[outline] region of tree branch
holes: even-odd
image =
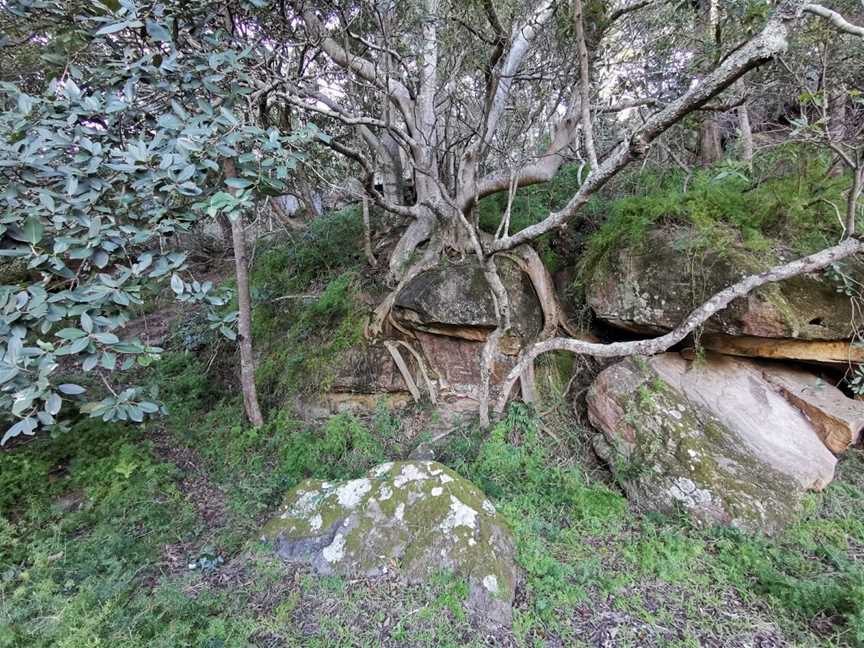
[[[532,240],[562,225],[576,213],[604,185],[634,160],[644,157],[653,141],[662,133],[731,85],[748,71],[770,60],[787,48],[788,22],[794,17],[788,10],[788,5],[784,5],[768,21],[764,28],[747,43],[684,94],[650,117],[615,148],[581,186],[579,190],[561,210],[551,213],[542,221],[530,226],[511,236],[497,240],[490,252],[502,251]]]
[[[806,4],[800,9],[804,12],[821,17],[829,21],[839,30],[852,35],[860,37],[864,40],[864,27],[853,24],[847,21],[842,15],[837,12],[817,4]]]
[[[708,320],[711,316],[727,307],[733,300],[744,296],[760,286],[819,270],[854,254],[864,251],[864,242],[859,238],[849,238],[838,244],[802,258],[755,275],[751,275],[717,293],[689,314],[675,329],[664,335],[652,339],[604,344],[568,338],[554,338],[534,344],[526,349],[506,377],[495,409],[498,413],[502,412],[513,386],[525,369],[537,356],[550,351],[560,350],[598,357],[622,357],[634,355],[651,355],[666,351]]]
[[[351,54],[334,39],[328,35],[326,29],[313,10],[303,11],[303,21],[313,38],[317,39],[321,47],[331,60],[341,67],[351,70],[360,77],[384,90],[400,111],[410,130],[414,124],[414,103],[407,88],[399,81],[391,77],[382,77],[378,72],[374,64],[366,59]]]

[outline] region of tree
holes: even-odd
[[[248,284],[244,265],[242,213],[258,196],[282,193],[303,142],[318,135],[312,128],[291,133],[258,127],[249,108],[257,97],[249,73],[265,46],[239,37],[223,21],[232,9],[221,15],[185,2],[153,4],[126,0],[105,4],[82,5],[75,24],[65,21],[68,4],[48,1],[12,3],[6,8],[23,22],[38,14],[39,36],[50,41],[46,51],[54,57],[54,40],[77,43],[54,78],[23,74],[0,85],[0,202],[2,209],[3,256],[18,264],[14,282],[0,287],[0,408],[16,419],[1,440],[57,424],[65,401],[85,392],[79,385],[55,384],[59,369],[97,369],[110,395],[81,409],[101,418],[140,421],[160,406],[135,387],[115,391],[106,373],[150,362],[161,350],[134,340],[121,340],[122,328],[166,278],[179,299],[220,307],[229,300],[210,283],[183,279],[185,254],[171,247],[176,235],[204,217],[228,216],[232,225],[241,313],[215,316],[214,327],[234,338],[233,322],[239,319],[244,396],[250,421],[260,426],[252,376]]]
[[[437,0],[387,7],[388,21],[376,19],[382,11],[378,5],[342,3],[323,13],[304,6],[296,15],[306,28],[305,56],[316,62],[300,69],[306,72],[285,80],[284,98],[311,114],[322,115],[347,127],[346,136],[334,138],[328,145],[363,168],[368,195],[381,208],[405,219],[407,227],[389,259],[390,275],[396,291],[418,273],[436,264],[445,248],[475,254],[486,272],[498,310],[498,328],[487,340],[481,419],[487,421],[488,381],[499,338],[510,327],[508,298],[495,269],[495,255],[517,250],[530,259],[530,243],[573,220],[587,201],[633,161],[643,159],[656,139],[732,87],[749,72],[784,54],[804,12],[828,17],[836,24],[851,24],[817,5],[784,1],[758,20],[742,40],[724,52],[718,33],[719,3],[701,2],[703,31],[711,45],[695,80],[682,79],[670,98],[622,96],[619,104],[592,107],[583,3],[573,2],[573,20],[579,65],[571,65],[567,55],[571,32],[561,26],[560,4],[547,0],[508,6],[504,14],[490,1],[464,7]],[[486,196],[550,180],[567,161],[583,159],[582,152],[592,162],[579,189],[564,207],[516,233],[510,233],[506,217],[494,237],[479,230],[473,208]],[[394,201],[374,187],[383,134],[398,142],[412,171],[417,197],[413,205]],[[602,3],[592,31],[595,48],[604,40],[621,39],[621,23],[635,19],[639,11],[670,10],[663,1],[622,4]],[[641,121],[610,138],[602,154],[595,151],[594,132],[599,132],[597,116],[644,103],[654,107]],[[338,101],[325,93],[324,84],[347,84],[349,79],[374,97],[364,104],[351,94]],[[853,239],[816,260],[832,261],[860,250],[860,243]],[[551,293],[542,264],[533,264],[532,279],[540,297]],[[711,162],[720,155],[716,121],[711,123]],[[388,103],[393,117],[384,121],[368,109]],[[526,370],[539,346],[531,346],[516,369]],[[543,299],[547,325],[555,316],[554,304]],[[381,322],[393,300],[386,300],[377,313]],[[579,71],[569,75],[555,63]],[[580,352],[600,352],[583,345]],[[557,330],[554,320],[544,331]]]

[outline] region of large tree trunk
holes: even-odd
[[[257,428],[263,425],[263,419],[258,400],[255,379],[255,366],[252,342],[251,323],[251,300],[245,235],[242,216],[238,215],[235,219],[231,220],[232,245],[233,245],[238,301],[238,345],[240,353],[241,387],[246,415],[252,425]],[[233,161],[229,159],[224,162],[223,169],[226,177],[235,177],[236,173]]]

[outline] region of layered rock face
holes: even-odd
[[[739,281],[743,276],[764,270],[767,266],[752,252],[739,247],[719,252],[695,250],[690,230],[667,227],[652,232],[643,246],[615,251],[606,270],[598,271],[586,287],[586,298],[598,319],[628,331],[649,334],[661,333],[672,329],[694,308],[716,292]],[[848,345],[859,323],[852,301],[843,291],[841,283],[824,274],[804,275],[761,287],[714,316],[705,326],[706,335],[700,341],[706,348],[735,355],[797,359],[824,363],[864,362],[864,349]],[[864,280],[864,264],[851,261],[844,264],[844,271],[857,281]]]
[[[343,482],[305,481],[288,493],[278,515],[263,528],[261,536],[284,560],[309,564],[318,574],[375,577],[394,572],[409,582],[423,582],[437,571],[447,570],[469,581],[468,609],[481,621],[510,624],[517,577],[512,536],[492,504],[478,488],[443,465],[428,460],[380,464],[360,479]]]
[[[823,489],[833,480],[836,458],[832,452],[840,452],[857,441],[864,426],[864,405],[810,374],[785,367],[713,354],[698,362],[689,362],[675,352],[648,358],[630,358],[602,371],[590,388],[587,399],[590,422],[604,433],[594,439],[599,454],[607,460],[629,496],[647,508],[670,512],[680,507],[705,524],[727,524],[749,531],[777,532],[794,519],[806,491]]]
[[[473,262],[462,265],[444,265],[420,274],[407,284],[396,298],[393,315],[402,328],[410,332],[437,376],[442,390],[457,398],[477,398],[481,377],[482,351],[486,338],[495,329],[497,322],[492,291],[480,267]],[[500,347],[504,355],[498,358],[493,368],[492,383],[499,381],[512,366],[512,361],[523,346],[535,339],[543,325],[540,303],[528,277],[511,261],[501,258],[497,263],[499,274],[507,292],[510,303],[512,330],[500,339]]]
[[[475,411],[481,383],[482,352],[487,337],[496,328],[497,322],[491,288],[479,265],[470,261],[463,264],[446,263],[418,275],[406,284],[396,297],[392,313],[393,326],[386,332],[390,343],[366,345],[352,350],[343,356],[329,391],[313,403],[304,404],[304,413],[315,416],[325,416],[334,411],[370,410],[382,398],[395,407],[412,401],[412,386],[424,397],[428,397],[430,388],[440,397],[438,404],[442,416],[446,419]],[[512,366],[519,351],[536,338],[543,326],[542,308],[529,278],[509,259],[499,259],[496,265],[510,300],[512,329],[499,340],[501,353],[494,359],[491,380],[493,385],[502,379]],[[393,355],[394,349],[399,355],[414,385],[409,386]]]

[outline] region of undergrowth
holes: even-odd
[[[254,293],[253,336],[263,353],[257,375],[261,398],[268,408],[278,407],[286,394],[327,391],[340,361],[346,351],[362,343],[366,311],[359,298],[362,283],[359,271],[361,258],[358,238],[361,233],[360,219],[354,207],[315,219],[301,237],[272,244],[260,252],[253,265],[252,282]]]

